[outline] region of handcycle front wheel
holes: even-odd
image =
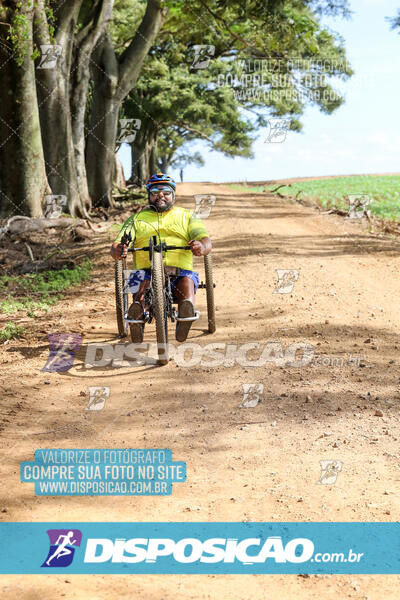
[[[169,363],[168,344],[168,329],[166,307],[164,297],[164,271],[162,252],[153,252],[152,263],[152,284],[154,296],[153,299],[153,313],[156,325],[156,335],[158,352],[158,356],[160,364],[165,365]]]
[[[126,259],[115,261],[114,270],[115,268],[115,290],[116,312],[118,331],[120,337],[126,337],[128,334],[128,325],[125,320],[125,315],[128,309],[128,294],[124,292],[124,272],[126,269]]]

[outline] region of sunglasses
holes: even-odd
[[[170,195],[172,194],[172,190],[169,188],[151,188],[150,193],[152,195],[157,195],[161,193],[161,192],[165,195]]]

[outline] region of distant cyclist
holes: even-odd
[[[132,234],[133,247],[146,247],[150,237],[158,233],[166,245],[191,246],[191,252],[187,250],[171,250],[166,253],[165,262],[170,279],[174,299],[178,304],[178,315],[182,318],[195,317],[195,295],[199,282],[199,274],[193,270],[193,256],[203,256],[211,253],[212,245],[204,224],[192,211],[175,205],[176,182],[166,174],[160,172],[150,177],[146,185],[148,195],[149,207],[132,216],[124,223],[118,236],[112,245],[111,252],[112,257],[117,260],[127,256],[128,246],[120,244],[123,233]],[[140,251],[134,253],[135,269],[145,269],[145,276],[128,311],[128,319],[143,320],[147,308],[144,304],[144,294],[150,283],[150,262],[148,252]],[[176,330],[176,339],[181,342],[185,341],[193,321],[177,321]],[[130,324],[132,341],[139,343],[143,342],[144,324]]]

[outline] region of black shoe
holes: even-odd
[[[127,315],[129,319],[139,320],[143,320],[143,323],[129,323],[131,335],[131,339],[133,343],[142,343],[144,335],[144,311],[142,306],[140,302],[134,301],[129,308]]]
[[[176,328],[176,340],[180,342],[184,342],[187,338],[188,334],[194,320],[190,320],[188,321],[177,321]],[[185,299],[179,304],[178,313],[178,317],[184,318],[195,317],[195,310],[193,304],[191,300]]]

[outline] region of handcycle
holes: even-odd
[[[128,248],[128,252],[147,251],[151,262],[150,273],[150,286],[145,290],[144,303],[148,308],[145,314],[144,320],[133,320],[128,318],[129,298],[129,287],[127,279],[124,275],[127,271],[125,257],[115,262],[115,294],[118,331],[120,337],[126,337],[128,333],[129,323],[138,323],[143,324],[155,321],[159,364],[165,365],[169,362],[168,341],[168,319],[173,323],[180,320],[197,320],[200,315],[199,311],[195,310],[195,316],[183,319],[179,318],[177,309],[173,306],[174,302],[170,281],[171,275],[167,274],[167,269],[164,263],[164,254],[170,250],[180,249],[185,250],[191,250],[190,246],[182,246],[166,245],[157,234],[149,238],[149,245],[141,248]],[[205,282],[198,285],[199,289],[206,289],[207,301],[208,331],[210,334],[216,332],[214,289],[211,254],[204,256]],[[130,234],[124,233],[121,240],[122,245],[129,245],[132,239]]]

